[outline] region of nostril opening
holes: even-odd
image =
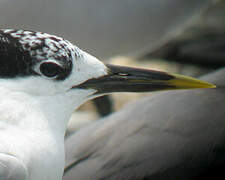
[[[129,76],[129,74],[125,73],[118,73],[115,75],[124,76]]]

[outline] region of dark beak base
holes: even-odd
[[[105,94],[115,92],[146,92],[162,90],[188,89],[199,88],[214,88],[215,85],[193,78],[181,75],[173,74],[169,74],[169,73],[151,70],[135,68],[120,66],[107,64],[108,74],[104,76],[97,78],[88,80],[81,84],[72,88],[92,89],[96,89],[98,94]]]

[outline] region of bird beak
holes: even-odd
[[[114,65],[107,64],[108,74],[101,77],[88,80],[83,83],[79,85],[74,87],[78,88],[87,89],[96,89],[98,94],[105,94],[115,92],[143,92],[163,90],[189,89],[200,88],[215,88],[216,86],[212,84],[193,78],[181,75],[173,74],[169,74],[169,73],[151,70],[134,68]]]

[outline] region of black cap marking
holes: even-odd
[[[41,75],[37,69],[38,65],[45,61],[54,60],[63,67],[64,70],[59,72],[61,73],[54,79],[63,80],[68,77],[72,70],[73,59],[81,56],[80,50],[68,41],[62,38],[52,35],[45,33],[23,30],[7,29],[2,29],[0,32],[0,77],[4,78],[8,78],[28,76],[33,75]]]

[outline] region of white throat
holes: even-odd
[[[21,91],[12,91],[5,88],[0,88],[0,113],[2,118],[1,122],[3,122],[16,127],[26,129],[46,130],[51,132],[54,134],[59,134],[62,136],[64,135],[68,121],[73,111],[86,101],[88,100],[89,95],[93,94],[94,90],[84,90],[78,89],[69,91],[66,93],[60,93],[57,95],[52,96],[50,95],[42,96],[34,95],[30,95]]]
[[[0,122],[0,129],[4,129],[0,133],[0,139],[1,143],[0,148],[2,152],[13,154],[25,163],[32,175],[31,174],[30,180],[43,180],[52,179],[59,180],[63,174],[64,164],[64,135],[68,121],[73,111],[87,100],[88,100],[88,96],[92,94],[94,90],[81,90],[77,89],[65,93],[52,96],[51,95],[41,96],[33,96],[23,92],[24,91],[13,91],[10,89],[5,89],[3,85],[0,89],[0,113],[1,117]],[[52,171],[48,170],[53,167]]]

